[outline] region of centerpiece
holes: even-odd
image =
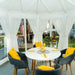
[[[45,52],[45,44],[46,43],[42,44],[41,48],[41,52]]]
[[[39,48],[40,49],[36,52],[40,53],[38,54],[47,53],[47,54],[50,53],[50,51],[45,49],[46,47],[45,48],[46,44],[44,42]]]

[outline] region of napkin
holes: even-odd
[[[46,58],[50,56],[47,54],[42,54],[41,57]]]
[[[32,53],[36,51],[34,50],[30,50],[31,51],[28,51]]]

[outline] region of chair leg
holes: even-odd
[[[17,75],[17,69],[15,67],[14,71],[14,75]]]
[[[56,68],[56,65],[53,59],[54,68]]]
[[[68,64],[66,64],[66,70],[68,70]]]
[[[28,65],[28,70],[30,73],[30,69]]]
[[[63,65],[61,65],[61,75],[62,75],[63,67]]]
[[[56,68],[56,64],[54,62],[54,68]]]
[[[28,75],[28,68],[25,68],[26,74],[27,75]]]
[[[69,64],[70,68],[71,74],[72,75],[72,63]]]
[[[41,62],[44,63],[44,61]]]

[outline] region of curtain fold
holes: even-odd
[[[9,37],[8,42],[9,40],[8,46],[9,44],[9,49],[8,52],[13,46],[17,52],[18,51],[18,47],[17,38],[17,33],[20,25],[21,19],[22,18],[9,18],[9,34],[8,39]]]
[[[66,25],[66,35],[70,35],[69,34],[72,28],[74,21],[74,17],[71,16],[67,16],[67,19],[65,27]]]
[[[29,23],[34,35],[33,40],[33,44],[35,41],[38,42],[38,36],[37,38],[38,28],[36,24],[36,19],[28,19],[29,21]]]
[[[40,16],[37,20],[35,19],[29,19],[30,26],[34,34],[33,44],[34,42],[38,42],[41,41],[42,43],[42,37],[43,33],[46,29],[47,28],[47,24],[48,20],[44,19],[41,19]]]
[[[64,40],[65,38],[65,29],[66,31],[65,26],[66,20],[65,22],[66,18],[67,17],[60,17],[62,18],[55,19],[53,20],[53,24],[54,24],[57,31],[59,35],[59,38],[58,49],[61,50],[65,48],[64,44],[66,44]],[[64,19],[63,20],[63,18],[64,18]]]
[[[13,46],[17,52],[18,50],[17,38],[16,34],[17,34],[20,23],[21,19],[19,18],[11,18],[13,17],[9,18],[8,16],[8,20],[6,17],[0,19],[1,21],[1,25],[2,23],[3,30],[5,34],[5,45],[7,48],[7,53]]]
[[[68,42],[69,34],[72,28],[74,22],[74,18],[70,16],[67,16],[66,18],[66,22],[65,29],[66,27],[65,36],[66,36],[65,39],[65,43],[66,43],[65,47],[68,47]]]
[[[58,49],[60,50],[64,49],[68,47],[68,37],[71,29],[74,21],[73,17],[69,16],[64,16],[66,17],[62,17],[58,19],[55,19],[53,22],[57,31],[59,34],[59,38]]]

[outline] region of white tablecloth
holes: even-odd
[[[54,50],[54,48],[46,47],[44,48],[49,52],[44,54],[47,54],[49,56],[45,58],[41,56],[43,53],[44,52],[40,53],[37,51],[40,51],[41,52],[39,48],[32,48],[26,51],[25,53],[27,57],[33,60],[38,60],[43,61],[47,60],[45,61],[49,60],[53,60],[57,58],[61,55],[61,52],[59,51],[55,52],[51,50]],[[29,52],[32,50],[34,50],[34,52]]]

